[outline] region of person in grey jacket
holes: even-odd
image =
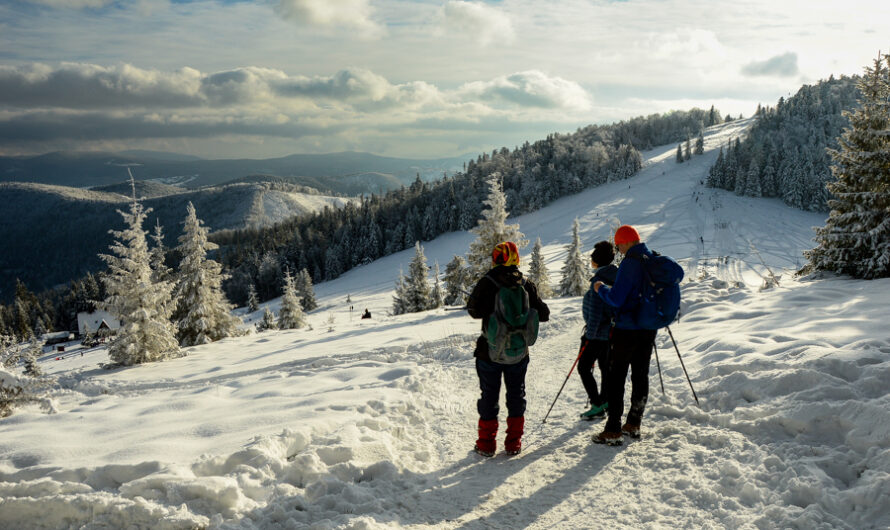
[[[588,397],[590,408],[581,414],[581,419],[590,420],[604,418],[608,409],[607,394],[609,340],[614,310],[603,301],[595,291],[594,284],[599,281],[610,286],[614,284],[618,269],[612,262],[614,258],[614,250],[610,241],[600,241],[594,245],[594,250],[591,255],[591,262],[594,269],[594,275],[590,281],[590,287],[584,296],[582,304],[582,313],[585,323],[585,331],[581,341],[581,353],[578,363],[578,372]],[[600,374],[600,386],[598,389],[593,372],[594,363],[598,365]]]

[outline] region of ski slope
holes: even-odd
[[[108,359],[103,349],[41,363],[61,383],[53,416],[27,408],[0,422],[0,527],[7,528],[489,528],[890,528],[890,338],[885,321],[890,280],[862,281],[836,277],[797,279],[792,276],[824,215],[791,210],[777,200],[744,198],[701,186],[719,146],[740,134],[748,122],[736,121],[708,130],[705,154],[677,165],[674,144],[644,153],[644,169],[636,176],[564,198],[539,211],[513,219],[531,241],[540,236],[552,282],[556,284],[576,217],[586,252],[620,223],[634,224],[652,248],[675,257],[686,267],[681,321],[671,327],[701,405],[696,405],[669,336],[661,331],[656,339],[664,389],[662,393],[655,361],[650,369],[650,400],[643,422],[643,437],[616,448],[589,443],[602,424],[577,421],[586,399],[579,378],[573,374],[545,425],[541,421],[575,359],[582,329],[580,296],[548,300],[552,314],[532,352],[527,383],[528,410],[523,454],[484,459],[473,453],[478,387],[471,350],[480,325],[461,311],[440,310],[389,317],[395,278],[413,256],[413,250],[389,256],[315,287],[320,307],[309,315],[311,329],[260,333],[187,349],[188,356],[167,362],[106,371],[97,366]],[[467,249],[473,235],[453,232],[423,244],[427,260],[444,264]],[[358,319],[366,307],[374,318]],[[779,284],[762,290],[768,278]]]

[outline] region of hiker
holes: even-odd
[[[648,375],[656,329],[641,329],[634,321],[634,310],[639,302],[641,289],[644,279],[643,263],[634,257],[645,255],[651,258],[653,254],[641,240],[638,231],[629,225],[622,225],[616,230],[614,241],[617,248],[625,257],[620,264],[614,284],[611,288],[601,281],[594,282],[594,290],[604,302],[616,309],[614,327],[612,331],[608,370],[609,381],[607,385],[608,417],[604,430],[593,438],[593,442],[614,445],[622,444],[622,433],[634,438],[639,438],[642,417],[648,398]],[[631,404],[625,423],[621,425],[624,403],[624,389],[629,367],[632,385]]]
[[[371,314],[369,310],[366,308],[364,311],[364,312],[361,317],[361,319],[369,319],[371,318]]]
[[[594,269],[594,274],[590,281],[590,287],[583,297],[582,312],[585,323],[585,331],[581,339],[581,353],[578,363],[578,372],[588,397],[589,409],[581,414],[583,420],[592,420],[605,417],[605,412],[608,408],[607,377],[609,345],[609,337],[612,325],[613,309],[600,298],[594,288],[595,282],[600,281],[609,286],[614,284],[618,268],[613,264],[614,252],[612,244],[608,241],[600,241],[594,245],[594,250],[591,254],[591,263]],[[594,363],[599,366],[601,386],[598,390],[593,372]]]
[[[521,437],[524,431],[524,413],[526,408],[525,389],[525,377],[529,362],[527,343],[521,354],[511,359],[498,358],[505,362],[497,362],[492,359],[489,344],[488,331],[495,311],[496,299],[504,291],[512,287],[522,286],[528,298],[528,309],[536,310],[538,323],[549,320],[549,308],[541,299],[533,282],[524,279],[518,268],[520,260],[518,249],[515,243],[508,241],[495,246],[492,253],[492,268],[478,281],[468,299],[467,310],[472,318],[482,319],[482,335],[477,339],[474,354],[482,397],[477,401],[478,419],[478,437],[474,450],[484,456],[494,456],[498,427],[499,397],[502,376],[506,390],[507,424],[505,443],[505,451],[509,454],[518,454],[521,449]]]

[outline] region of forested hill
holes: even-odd
[[[698,134],[704,127],[722,122],[718,110],[695,109],[639,118],[611,125],[588,126],[570,134],[551,134],[547,138],[509,150],[505,147],[479,156],[467,164],[466,171],[429,183],[416,180],[410,187],[367,198],[358,206],[349,206],[339,211],[329,211],[258,230],[223,231],[211,237],[221,247],[221,259],[232,275],[226,286],[228,296],[235,303],[244,304],[250,286],[254,285],[263,299],[280,295],[282,271],[307,269],[315,282],[332,279],[356,266],[413,246],[416,241],[428,241],[443,233],[473,228],[480,217],[488,191],[486,181],[492,174],[501,178],[509,212],[514,215],[534,211],[558,198],[584,189],[631,176],[642,167],[639,149],[682,140]]]
[[[123,229],[123,220],[116,210],[125,208],[132,192],[129,182],[90,190],[30,183],[0,183],[0,232],[3,236],[3,251],[0,256],[0,300],[9,303],[16,278],[21,279],[28,288],[37,292],[103,269],[103,263],[98,257],[98,253],[107,253],[112,240],[109,229]],[[350,199],[322,195],[315,190],[284,183],[246,183],[189,190],[146,181],[136,181],[136,193],[147,208],[152,208],[144,228],[150,232],[157,221],[163,226],[166,246],[176,246],[188,202],[192,202],[207,226],[216,230],[268,225],[296,215],[307,214],[327,206],[338,208]]]
[[[726,189],[741,195],[756,197],[779,197],[789,206],[811,211],[828,211],[827,200],[832,197],[824,185],[833,179],[827,149],[837,148],[837,139],[849,122],[842,112],[856,109],[859,92],[856,85],[858,77],[831,78],[813,85],[805,85],[789,100],[780,99],[775,107],[760,108],[756,114],[756,121],[745,139],[735,139],[723,149],[709,175],[707,186]]]
[[[234,159],[206,160],[166,155],[162,157],[143,152],[115,153],[56,152],[32,157],[0,157],[0,181],[33,182],[74,187],[93,187],[114,184],[126,177],[126,169],[130,167],[136,180],[156,180],[191,188],[223,184],[252,175],[271,175],[288,178],[291,183],[309,186],[330,193],[353,195],[372,192],[382,193],[410,183],[418,173],[425,180],[432,180],[446,172],[451,173],[460,169],[467,157],[420,160],[377,156],[367,153],[348,152],[324,154],[300,154],[268,159]]]

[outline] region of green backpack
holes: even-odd
[[[524,280],[521,284],[513,286],[505,286],[490,276],[485,276],[498,287],[495,299],[494,311],[489,318],[486,328],[486,337],[489,348],[489,354],[492,361],[503,364],[514,364],[519,362],[528,355],[528,348],[535,343],[538,335],[539,320],[538,311],[530,306],[528,293],[523,286]]]

